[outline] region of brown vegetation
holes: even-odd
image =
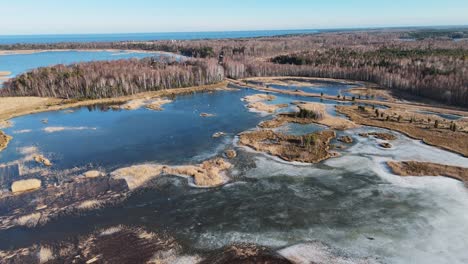
[[[296,104],[300,110],[296,113],[281,114],[277,115],[274,119],[265,121],[259,124],[260,127],[265,128],[276,128],[288,122],[302,124],[308,124],[315,123],[327,126],[333,129],[344,130],[353,128],[358,127],[355,123],[346,119],[339,117],[335,117],[328,114],[325,110],[325,105],[318,103],[302,103],[300,102]]]
[[[0,131],[0,151],[4,150],[8,145],[10,141],[13,138],[7,135],[2,131]]]
[[[467,106],[468,98],[467,75],[465,74],[467,67],[468,46],[466,41],[455,42],[447,33],[444,37],[419,38],[414,41],[400,41],[412,34],[421,34],[418,30],[375,30],[369,31],[331,32],[310,35],[270,37],[245,39],[198,40],[176,41],[155,41],[135,42],[28,44],[2,45],[0,49],[6,50],[57,49],[113,49],[159,51],[178,53],[194,58],[217,59],[221,54],[223,59],[218,60],[225,69],[221,69],[227,77],[238,79],[247,77],[264,76],[296,76],[333,78],[375,82],[388,89],[399,90],[418,96],[422,96],[450,104]],[[141,88],[151,76],[143,74],[138,81]],[[66,77],[60,80],[67,84],[76,82],[74,78]],[[92,81],[98,89],[105,80],[100,79]],[[128,83],[126,68],[121,70],[121,74]],[[96,91],[92,91],[90,95],[95,96]],[[119,77],[115,82],[122,82]]]
[[[47,179],[42,180],[30,179],[34,182],[26,182],[20,181],[20,185],[12,185],[12,191],[0,196],[0,206],[3,210],[0,219],[0,230],[6,229],[21,224],[26,224],[30,226],[42,225],[58,216],[75,211],[75,209],[83,210],[85,205],[91,205],[89,201],[97,200],[94,205],[102,206],[119,202],[123,199],[129,190],[124,180],[114,180],[109,177],[86,178],[82,177],[73,177],[54,185]],[[33,193],[26,190],[35,190]],[[37,214],[39,214],[39,218],[35,219]],[[45,188],[40,188],[42,184]]]
[[[359,136],[363,137],[367,137],[372,136],[378,139],[385,140],[394,140],[398,138],[394,135],[389,133],[379,132],[371,132],[369,133],[359,133]]]
[[[95,170],[90,170],[92,171],[88,171],[83,174],[85,176],[83,177],[90,178],[94,178],[98,177],[103,176],[103,173],[99,171]]]
[[[343,137],[339,137],[337,140],[341,142],[346,143],[348,144],[353,143],[353,138],[349,136],[341,136]]]
[[[164,168],[164,173],[168,174],[179,175],[186,175],[194,178],[194,182],[197,186],[204,187],[213,187],[221,185],[225,183],[226,181],[225,177],[223,177],[224,172],[231,168],[231,164],[223,159],[219,158],[215,158],[217,159],[208,160],[197,166],[189,166],[167,167]]]
[[[11,187],[12,192],[15,194],[27,191],[35,190],[40,188],[41,186],[41,181],[37,179],[29,179],[27,180],[21,180],[13,182],[12,186]]]
[[[263,152],[280,158],[287,161],[295,161],[309,163],[317,163],[334,156],[334,153],[329,152],[329,141],[337,136],[334,131],[328,130],[300,136],[285,135],[268,130],[257,130],[259,131],[246,132],[239,135],[239,144],[252,148],[257,151]]]
[[[43,155],[37,154],[39,155],[36,155],[32,158],[38,163],[43,164],[43,165],[48,167],[52,166],[52,164],[49,159],[45,158]]]
[[[378,145],[383,148],[388,149],[392,148],[392,145],[390,143],[386,142],[383,142]]]
[[[224,152],[225,156],[229,159],[232,159],[236,157],[237,156],[237,152],[236,151],[232,149],[229,149]]]
[[[263,103],[263,101],[271,101],[277,98],[273,95],[265,94],[256,94],[254,95],[250,95],[243,98],[242,100],[249,103],[247,106],[249,108],[254,109],[257,111],[269,113],[273,113],[277,110],[288,106],[287,104],[277,104],[275,105]]]
[[[391,168],[392,172],[398,175],[403,176],[444,176],[452,178],[468,183],[468,168],[439,164],[427,162],[409,161],[398,162],[390,161],[386,163]]]
[[[383,111],[382,110],[378,117],[371,109],[360,110],[355,106],[338,106],[337,111],[346,115],[354,122],[359,124],[384,128],[401,132],[410,137],[421,140],[427,144],[436,146],[468,156],[468,133],[463,130],[459,130],[453,131],[449,129],[450,125],[450,122],[441,120],[438,127],[434,127],[434,120],[428,121],[428,119],[406,120],[408,119],[398,121],[398,115],[393,113],[392,109]]]
[[[26,263],[84,263],[88,264],[95,263],[156,263],[160,264],[177,263],[194,263],[200,260],[196,257],[186,256],[182,257],[181,247],[173,238],[165,234],[158,234],[147,231],[141,228],[122,226],[114,226],[106,229],[98,230],[88,234],[80,235],[74,239],[70,240],[60,241],[56,243],[33,245],[27,248],[5,251],[0,251],[0,262],[5,264]]]
[[[289,105],[285,104],[277,104],[273,105],[269,104],[266,104],[262,102],[255,102],[247,105],[248,108],[255,109],[256,111],[269,113],[273,113],[277,111],[278,109],[287,107]]]
[[[149,164],[137,165],[119,169],[111,173],[112,177],[115,179],[124,179],[127,183],[128,187],[132,190],[142,187],[149,181],[164,174],[185,176],[192,177],[196,185],[200,187],[213,187],[221,185],[227,181],[225,173],[231,166],[231,164],[220,158],[210,160],[206,161],[201,164],[197,165],[174,166],[170,166],[154,164]]]
[[[157,111],[161,111],[163,110],[162,106],[164,105],[172,102],[172,100],[166,99],[162,99],[158,98],[158,99],[152,101],[150,104],[146,105],[146,108]]]
[[[214,264],[235,263],[239,263],[251,264],[255,263],[270,264],[291,264],[291,262],[286,259],[275,252],[268,248],[250,244],[239,244],[227,246],[223,248],[216,252],[209,254],[207,258],[198,263],[201,264]]]

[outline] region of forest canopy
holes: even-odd
[[[464,39],[468,30],[459,28],[451,30],[383,30],[328,32],[318,34],[236,39],[169,41],[81,43],[31,44],[0,45],[0,49],[8,50],[19,49],[113,49],[146,50],[177,53],[193,59],[188,59],[183,62],[157,62],[152,60],[85,63],[68,66],[61,65],[34,70],[7,82],[0,95],[34,95],[41,96],[98,98],[130,94],[143,91],[181,87],[218,82],[225,77],[238,78],[265,76],[286,76],[323,77],[375,82],[385,88],[428,98],[451,105],[468,106],[468,40]]]

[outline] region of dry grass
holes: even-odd
[[[370,88],[372,90],[375,88],[380,91],[385,92],[385,90],[381,90],[377,84],[366,82],[360,82],[347,80],[327,78],[310,78],[290,76],[284,76],[282,77],[260,77],[248,78],[244,80],[237,80],[229,79],[230,82],[240,86],[254,89],[265,92],[273,92],[281,94],[296,95],[300,96],[320,98],[338,101],[349,101],[350,97],[346,100],[342,97],[338,98],[336,96],[324,95],[323,96],[317,93],[310,93],[302,91],[290,91],[278,89],[250,83],[247,86],[246,81],[249,80],[257,81],[265,83],[270,83],[281,82],[278,84],[285,84],[285,81],[297,80],[298,81],[312,81],[316,80],[327,81],[332,81],[350,84],[356,84],[362,86],[361,88],[366,89]],[[379,105],[383,105],[394,108],[398,108],[402,107],[412,111],[423,110],[443,113],[448,114],[462,115],[463,116],[468,117],[468,113],[463,109],[451,106],[441,105],[436,105],[432,102],[428,104],[417,102],[397,102],[395,98],[391,97],[388,101],[383,102],[378,100],[368,99],[363,100],[359,99],[355,99],[355,103],[363,103]]]
[[[390,94],[388,90],[371,88],[367,87],[357,87],[359,88],[354,88],[348,89],[348,92],[355,95],[360,96],[363,98],[368,98],[379,97],[383,98],[387,100],[394,101],[394,99]]]
[[[162,106],[164,105],[172,102],[172,100],[166,99],[161,99],[159,98],[152,101],[152,102],[146,105],[146,108],[152,110],[158,111],[162,111],[163,110]]]
[[[388,165],[395,174],[402,176],[443,176],[452,178],[468,183],[468,168],[446,165],[427,162],[410,161],[406,161],[400,162],[391,161],[387,163]]]
[[[298,103],[296,104],[301,111],[303,111],[310,116],[314,116],[312,117],[317,120],[321,120],[325,118],[327,116],[325,104],[315,103]]]
[[[2,131],[0,131],[0,151],[4,150],[8,145],[12,138],[12,137],[7,135]]]
[[[114,234],[120,232],[124,229],[124,226],[121,225],[117,226],[111,227],[101,231],[100,234],[101,236],[105,236]]]
[[[0,97],[0,120],[4,120],[8,119],[25,114],[32,113],[40,109],[44,109],[43,111],[47,110],[47,105],[52,104],[58,104],[63,100],[57,99],[48,98],[32,97]]]
[[[328,114],[325,109],[325,105],[320,103],[302,103],[297,105],[299,109],[311,112],[315,114],[315,118],[309,118],[311,122],[320,124],[325,125],[333,129],[344,130],[359,127],[355,123],[349,120],[339,117],[335,117]]]
[[[219,158],[214,159],[206,161],[201,164],[197,166],[187,166],[171,167],[165,168],[165,173],[169,174],[180,175],[184,175],[188,176],[193,177],[194,181],[197,186],[204,187],[213,187],[221,185],[225,183],[225,180],[223,176],[223,172],[231,168],[231,164],[223,159]]]
[[[271,101],[277,98],[273,95],[263,94],[256,94],[254,95],[246,96],[242,99],[246,102],[251,103],[266,101]]]
[[[25,215],[20,217],[15,220],[16,225],[30,227],[34,227],[38,224],[41,217],[42,216],[41,213],[31,213],[33,214]]]
[[[41,186],[41,181],[37,179],[29,179],[25,180],[22,180],[16,181],[12,183],[11,189],[14,194],[23,192],[28,191],[39,189]]]
[[[362,110],[358,110],[356,106],[338,106],[337,111],[346,115],[354,122],[359,124],[383,128],[398,131],[412,138],[421,140],[427,144],[443,148],[463,155],[468,157],[468,133],[463,130],[451,131],[449,128],[449,122],[444,123],[441,119],[439,128],[435,128],[433,119],[430,124],[426,118],[413,121],[403,118],[398,123],[398,115],[391,110],[380,111],[384,113],[384,117],[377,117],[374,110],[367,109],[363,111]],[[455,124],[465,121],[459,121]]]
[[[360,133],[359,136],[363,137],[367,137],[372,136],[378,139],[384,140],[388,140],[393,141],[391,140],[395,140],[398,138],[394,135],[389,133],[379,132],[372,132],[368,133]]]
[[[0,77],[3,77],[11,75],[11,72],[9,71],[0,71]]]
[[[11,125],[13,125],[11,121],[7,120],[0,120],[0,129],[3,129],[8,128],[13,126]]]
[[[231,164],[220,158],[210,160],[206,161],[201,164],[197,165],[176,166],[172,167],[164,165],[146,164],[133,166],[125,168],[119,169],[111,173],[112,177],[115,179],[124,179],[131,190],[141,187],[150,180],[164,174],[184,176],[192,177],[196,185],[202,187],[214,187],[225,183],[226,181],[223,173],[231,167]]]
[[[317,163],[334,156],[334,153],[329,152],[329,144],[330,140],[336,137],[335,132],[330,130],[318,132],[303,136],[289,136],[274,132],[270,130],[259,130],[250,132],[242,133],[239,138],[239,143],[244,146],[250,147],[257,151],[260,151],[280,158],[287,161],[295,161],[309,163]]]
[[[100,171],[94,170],[90,170],[92,171],[88,171],[83,174],[84,177],[89,178],[96,178],[104,175],[105,174]]]
[[[49,261],[54,259],[54,255],[52,250],[50,248],[46,247],[41,247],[38,254],[39,262],[40,263],[45,263]]]
[[[34,156],[34,160],[38,163],[43,164],[43,165],[48,167],[52,166],[52,165],[51,161],[43,156],[44,155],[39,154]]]
[[[119,169],[115,171],[111,174],[113,178],[118,179],[124,179],[127,183],[128,187],[132,190],[136,189],[142,186],[147,182],[152,179],[162,174],[163,166],[161,165],[143,164],[145,165],[137,165],[125,168]]]
[[[284,114],[279,114],[276,118],[262,122],[259,126],[263,128],[276,128],[281,126],[288,122],[292,123],[305,124],[309,124],[314,123],[324,125],[334,129],[340,130],[344,130],[358,127],[358,125],[351,121],[344,118],[331,116],[325,110],[325,105],[318,103],[297,103],[297,105],[302,112],[296,113]],[[313,114],[309,116],[309,113],[313,113]],[[304,113],[305,116],[300,116]],[[307,112],[303,112],[304,110]]]
[[[102,206],[103,202],[98,200],[86,200],[77,205],[77,208],[83,210],[88,210],[100,208]]]
[[[287,104],[281,104],[273,105],[264,103],[264,101],[271,101],[277,98],[273,95],[265,94],[254,94],[256,95],[245,96],[242,100],[248,103],[247,107],[253,109],[260,112],[273,113],[277,110],[288,106]]]
[[[289,106],[286,104],[280,104],[272,105],[266,104],[262,102],[253,102],[255,103],[251,103],[246,107],[253,109],[254,109],[257,111],[269,113],[273,113],[277,111],[278,109],[283,108]]]
[[[147,105],[147,99],[135,99],[130,101],[129,101],[121,106],[120,108],[122,109],[129,110],[135,110],[140,108],[146,105]]]

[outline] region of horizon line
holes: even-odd
[[[27,36],[56,36],[79,35],[114,35],[119,34],[123,35],[130,34],[172,34],[176,33],[180,34],[187,33],[209,33],[232,32],[244,32],[277,31],[326,31],[349,30],[362,30],[385,29],[392,29],[429,28],[458,28],[456,27],[464,28],[468,28],[468,24],[461,24],[457,25],[430,25],[424,26],[420,25],[394,26],[373,26],[363,27],[359,26],[353,27],[320,28],[305,28],[283,29],[262,29],[240,30],[223,30],[189,31],[176,31],[142,32],[116,32],[112,33],[108,32],[104,33],[91,32],[87,33],[48,33],[26,34],[0,34],[0,37]]]

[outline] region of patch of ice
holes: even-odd
[[[32,130],[30,129],[24,129],[22,130],[18,130],[12,132],[15,134],[24,134],[32,132]]]
[[[52,133],[66,131],[83,130],[97,130],[97,128],[93,127],[86,127],[83,126],[79,127],[47,127],[42,130],[47,133]]]

